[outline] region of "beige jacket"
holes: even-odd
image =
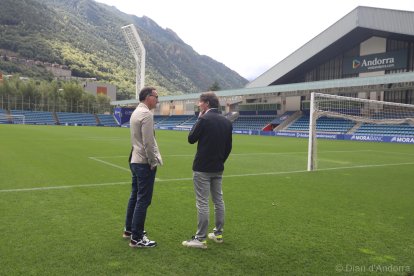
[[[144,103],[139,103],[139,104],[132,114],[130,119],[130,123],[131,143],[133,148],[130,162],[133,163],[150,164],[152,167],[163,164],[162,160],[155,137],[153,113],[149,109]]]

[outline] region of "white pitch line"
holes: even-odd
[[[259,152],[253,153],[231,153],[230,157],[235,155],[236,156],[263,155],[283,155],[306,154],[309,152],[305,151],[301,151],[297,152],[265,152],[257,153]],[[348,150],[341,151],[335,150],[333,151],[320,151],[317,153],[343,153],[362,152],[372,152],[372,150],[356,150],[352,151]],[[180,155],[176,155],[174,156],[178,156]]]
[[[405,155],[414,156],[414,153],[399,152],[395,152],[379,151],[372,151],[375,152],[389,154],[401,155]]]
[[[18,189],[14,189],[0,190],[0,193],[13,192],[21,192],[30,191],[49,190],[53,190],[68,189],[82,187],[88,187],[105,186],[109,186],[127,184],[132,182],[113,182],[111,183],[89,184],[72,185],[64,186],[58,186],[44,187],[26,188]]]
[[[63,186],[42,187],[32,188],[12,189],[0,190],[0,193],[17,192],[33,191],[46,190],[54,190],[76,188],[91,187],[108,186],[115,185],[130,184],[130,182],[116,182],[112,183],[90,184]],[[352,169],[380,167],[394,166],[409,165],[414,165],[414,161],[409,163],[400,163],[388,164],[366,165],[353,166],[341,167],[337,167],[331,168],[319,169],[314,172],[323,171],[339,170],[348,169]],[[223,178],[242,177],[270,175],[294,174],[299,173],[304,173],[309,172],[306,170],[296,170],[298,171],[277,172],[255,173],[246,174],[228,175],[224,175]],[[189,181],[194,179],[189,177],[189,178],[164,179],[156,179],[156,182],[166,182],[185,181]]]
[[[363,168],[380,167],[394,166],[409,165],[414,165],[414,162],[409,162],[405,163],[400,163],[382,164],[366,165],[348,166],[332,168],[328,168],[317,170],[318,171],[324,171],[335,170],[346,169]]]
[[[94,157],[88,157],[91,159],[95,161],[97,161],[110,166],[121,169],[122,170],[130,172],[130,169],[125,168],[114,164],[109,162],[104,161]],[[156,178],[155,179],[156,181],[160,181],[162,179]]]
[[[90,158],[104,159],[113,158],[127,158],[129,157],[124,155],[122,156],[103,156],[97,157],[95,156],[91,157],[87,157]]]
[[[114,167],[122,170],[127,171],[129,172],[131,170],[124,167],[116,165],[112,163],[101,160],[97,158],[92,157],[88,157],[91,159],[98,162]]]
[[[303,151],[301,152],[281,152],[273,153],[269,152],[261,153],[239,153],[231,154],[230,157],[234,155],[238,156],[261,155],[282,155],[301,154],[307,154],[308,152]],[[318,152],[319,154],[322,153],[339,153],[364,152],[370,152],[373,150],[356,150],[354,151],[322,151]]]
[[[324,158],[320,158],[316,161],[322,161],[327,162],[340,164],[345,165],[345,164],[349,164],[352,162],[344,161],[337,160]]]
[[[236,156],[257,155],[279,155],[300,154],[306,154],[309,152],[305,151],[301,151],[303,152],[276,152],[272,153],[272,152],[268,153],[270,152],[242,153],[231,153],[230,157],[232,156]],[[318,153],[346,153],[351,152],[375,152],[372,150],[356,150],[354,151],[321,151]],[[124,155],[122,156],[102,156],[96,157],[98,156],[88,157],[91,158],[101,159],[120,158],[127,158],[129,157]],[[164,157],[192,157],[196,154],[183,154],[161,155]]]
[[[114,158],[126,158],[126,156],[105,156],[101,157],[87,157],[93,160],[122,170],[130,172],[130,169],[114,164],[113,163],[101,160],[107,158],[107,159]],[[230,157],[231,159],[231,156],[241,156],[262,155],[289,155],[300,154],[304,154],[307,152],[284,152],[280,153],[236,153],[231,155]],[[372,150],[357,150],[355,151],[322,151],[319,153],[339,153],[358,152],[372,152]],[[190,155],[184,154],[180,155],[164,155],[164,157],[184,157],[195,156],[192,154]],[[333,163],[345,164],[348,162],[334,161],[332,160]],[[155,179],[159,181],[161,180],[159,179]],[[324,160],[326,159],[322,159],[320,160]]]

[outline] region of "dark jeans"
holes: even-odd
[[[156,172],[156,168],[152,171],[149,164],[142,164],[130,163],[130,167],[132,174],[132,187],[131,194],[129,199],[127,208],[126,217],[125,229],[132,232],[132,236],[133,240],[140,239],[143,237],[144,226],[146,217],[147,209],[151,203],[153,192],[155,178]]]

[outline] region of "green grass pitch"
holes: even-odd
[[[196,215],[191,166],[196,147],[187,143],[187,132],[157,131],[156,135],[165,164],[158,170],[152,205],[148,211],[146,227],[150,237],[160,244],[154,249],[131,249],[121,236],[124,222],[125,210],[130,191],[130,176],[127,161],[130,148],[129,129],[121,128],[8,125],[0,125],[0,275],[336,275],[373,275],[371,271],[399,275],[412,275],[414,268],[414,145],[318,140],[319,171],[306,172],[307,139],[233,135],[233,150],[226,165],[223,187],[226,207],[226,222],[223,245],[209,242],[206,250],[184,248],[180,243],[194,234],[196,229]]]

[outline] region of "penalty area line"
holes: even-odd
[[[126,171],[130,172],[130,169],[124,168],[126,167],[119,166],[109,162],[101,160],[97,158],[93,157],[87,157],[93,160],[104,164],[110,166]]]
[[[414,165],[414,162],[411,162],[407,163],[403,163],[381,164],[365,165],[349,166],[336,167],[330,168],[318,169],[314,172],[322,171],[343,170],[352,169],[367,168],[384,167],[393,166],[410,165]],[[240,177],[258,176],[267,175],[279,175],[286,174],[305,173],[310,171],[304,170],[296,170],[298,171],[277,172],[254,173],[247,174],[229,175],[223,175],[223,178]]]
[[[118,182],[90,184],[70,185],[63,186],[59,186],[41,187],[30,188],[12,189],[0,190],[0,193],[15,192],[37,191],[52,190],[68,189],[75,188],[90,187],[107,186],[122,185],[126,184],[131,183],[130,181],[128,182]]]
[[[19,192],[34,191],[55,190],[77,188],[82,188],[106,186],[110,186],[130,184],[132,182],[128,181],[129,182],[114,182],[110,183],[90,184],[72,185],[62,186],[40,187],[30,188],[14,189],[10,189],[0,190],[0,193]],[[367,165],[349,166],[319,169],[314,172],[322,171],[345,170],[350,169],[371,168],[380,167],[397,166],[410,165],[414,165],[414,162],[410,162],[406,163],[379,164]],[[269,175],[276,175],[291,174],[304,173],[309,172],[306,170],[299,170],[295,171],[275,172],[256,173],[242,174],[227,175],[223,175],[223,178],[243,177]],[[189,177],[187,178],[163,179],[157,179],[156,177],[156,182],[166,182],[185,181],[189,181],[194,179]]]

